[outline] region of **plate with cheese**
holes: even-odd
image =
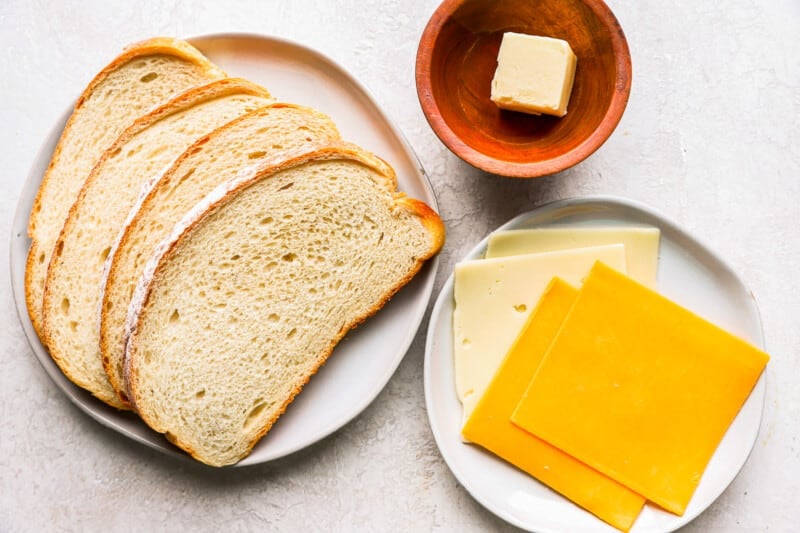
[[[486,508],[516,526],[535,531],[673,531],[695,518],[727,488],[746,461],[758,434],[766,389],[764,341],[758,308],[751,292],[726,262],[667,218],[642,204],[614,197],[589,197],[555,202],[516,217],[482,240],[455,268],[436,301],[429,326],[425,360],[425,394],[430,424],[444,459],[461,484]]]

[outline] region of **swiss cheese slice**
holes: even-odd
[[[683,514],[715,449],[757,381],[769,358],[767,354],[605,265],[597,264],[585,281],[572,308],[511,418],[516,424],[675,514]]]
[[[556,277],[547,289],[462,430],[464,437],[506,460],[613,526],[624,531],[630,529],[644,504],[644,498],[510,422],[510,417],[574,301],[578,290]]]
[[[596,261],[601,261],[621,270],[625,271],[625,251],[622,245],[613,245],[556,252],[462,262],[455,266],[454,296],[455,304],[453,316],[454,340],[454,366],[457,394],[463,405],[464,421],[466,420],[552,278],[557,276],[574,285],[580,284]]]
[[[485,257],[503,257],[522,254],[549,252],[575,248],[622,243],[625,247],[627,274],[634,279],[652,288],[656,288],[657,270],[659,252],[660,230],[654,227],[636,226],[578,227],[556,227],[499,231],[490,235]]]

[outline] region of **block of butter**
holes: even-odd
[[[563,40],[546,37],[507,32],[503,37],[498,56],[498,65],[491,85],[491,99],[499,108],[538,115],[545,114],[561,117],[567,113],[567,106],[573,85],[577,59],[569,44]]]

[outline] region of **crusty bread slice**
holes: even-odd
[[[232,178],[243,169],[256,164],[261,160],[283,150],[294,150],[311,143],[339,140],[338,130],[329,117],[312,109],[291,104],[275,103],[253,111],[223,126],[195,143],[154,183],[151,189],[130,214],[130,218],[108,256],[104,280],[100,329],[100,349],[105,370],[109,381],[123,403],[127,403],[122,367],[125,346],[124,341],[125,322],[128,308],[136,283],[141,275],[145,262],[159,242],[169,236],[169,231],[197,203],[223,181]]]
[[[166,38],[155,38],[129,46],[93,79],[78,99],[73,112],[64,128],[33,205],[29,221],[28,234],[32,240],[26,264],[25,283],[26,301],[32,323],[38,335],[42,337],[42,298],[46,272],[53,247],[69,210],[89,172],[105,150],[132,121],[171,96],[195,85],[226,76],[223,72],[207,60],[200,52],[184,41]]]
[[[98,333],[98,315],[104,262],[143,186],[152,176],[157,175],[197,139],[239,116],[270,102],[271,98],[266,90],[245,80],[225,78],[188,90],[137,120],[125,130],[103,155],[90,174],[71,208],[55,246],[48,270],[43,299],[43,336],[51,356],[68,378],[112,406],[124,407],[108,381],[101,362]]]
[[[383,161],[350,144],[318,148],[302,155],[268,163],[214,190],[176,226],[171,236],[156,248],[136,289],[130,311],[125,367],[129,397],[144,421],[201,462],[216,466],[231,464],[245,457],[325,360],[345,333],[374,313],[441,248],[445,230],[438,215],[424,203],[397,192],[395,174]]]

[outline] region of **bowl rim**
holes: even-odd
[[[544,161],[523,163],[498,160],[479,151],[466,144],[450,127],[444,119],[432,91],[431,80],[431,71],[434,46],[421,46],[425,42],[435,43],[442,28],[456,10],[471,0],[444,0],[434,12],[422,33],[416,56],[415,76],[418,99],[428,123],[442,142],[457,156],[478,169],[502,176],[518,178],[532,178],[553,174],[567,169],[581,162],[597,150],[608,138],[620,122],[628,101],[631,89],[632,69],[630,50],[622,28],[612,11],[602,0],[581,0],[609,31],[617,72],[615,79],[615,86],[610,103],[598,127],[576,147],[551,159]]]

